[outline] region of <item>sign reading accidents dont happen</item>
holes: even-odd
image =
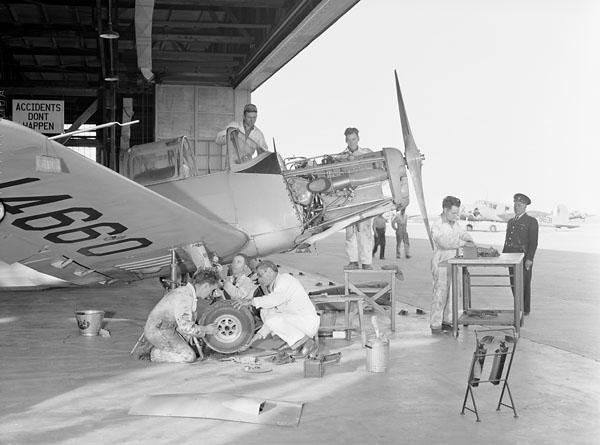
[[[34,100],[12,99],[12,120],[27,127],[44,134],[59,134],[63,132],[64,128],[64,101],[58,100]]]

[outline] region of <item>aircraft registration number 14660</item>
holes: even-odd
[[[149,239],[143,238],[127,238],[122,234],[129,229],[122,224],[114,222],[98,222],[65,230],[54,230],[69,227],[80,222],[86,222],[97,221],[103,216],[101,212],[91,207],[67,207],[55,211],[30,215],[18,218],[12,221],[12,225],[25,231],[48,232],[42,237],[54,244],[79,243],[95,240],[102,236],[104,241],[108,239],[108,242],[88,245],[77,250],[81,254],[87,256],[106,256],[147,247],[153,243]],[[50,195],[48,196],[7,197],[1,197],[6,213],[14,215],[24,213],[22,209],[73,199],[71,195]],[[0,183],[0,189],[8,188],[41,180],[37,178],[23,178],[17,180]]]

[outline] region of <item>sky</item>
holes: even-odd
[[[377,151],[386,146],[404,149],[396,98],[393,70],[397,70],[414,138],[425,159],[422,173],[429,214],[438,212],[445,195],[455,195],[467,204],[482,199],[511,203],[514,192],[526,193],[532,200],[530,209],[550,211],[560,202],[572,209],[600,215],[600,26],[600,2],[596,0],[362,0],[251,95],[259,110],[258,123],[271,146],[274,137],[278,151],[284,156],[312,156],[344,150],[344,129],[352,125],[360,130],[360,145]],[[412,195],[408,214],[418,214],[417,202]]]

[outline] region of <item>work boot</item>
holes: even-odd
[[[354,270],[359,269],[359,267],[358,262],[350,262],[350,263],[344,266],[344,270]]]
[[[412,257],[410,255],[406,254],[406,259],[410,259]]]
[[[302,356],[307,357],[315,355],[318,351],[318,344],[316,344],[314,340],[310,339],[305,342],[300,351],[302,355]]]
[[[363,264],[362,267],[365,270],[373,270],[373,266],[370,264]]]

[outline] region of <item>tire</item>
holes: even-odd
[[[210,348],[217,352],[228,354],[238,352],[241,348],[249,343],[254,334],[254,319],[250,311],[246,308],[235,309],[229,301],[219,301],[212,305],[204,312],[199,321],[199,325],[206,325],[216,322],[218,326],[218,332],[213,335],[209,335],[205,336],[204,341]]]
[[[466,226],[466,230],[469,231],[473,231],[473,225],[469,224]]]
[[[490,225],[489,229],[491,233],[492,232],[496,232],[497,231],[497,227],[494,225]]]

